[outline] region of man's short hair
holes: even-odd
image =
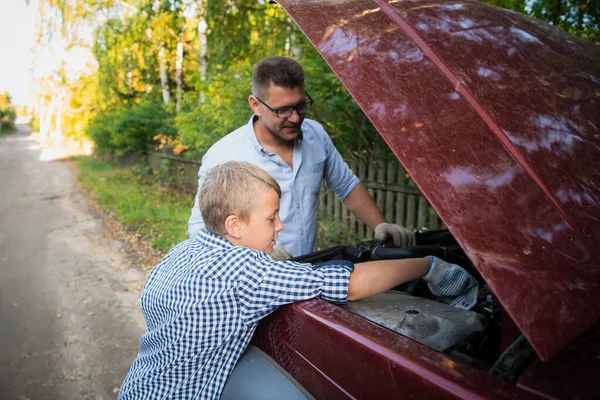
[[[255,67],[252,76],[252,94],[261,98],[266,99],[271,82],[277,86],[284,87],[292,89],[298,87],[304,87],[304,72],[300,64],[295,60],[285,57],[275,56],[262,59]]]
[[[247,222],[257,197],[258,189],[274,189],[280,199],[282,190],[274,178],[262,169],[248,162],[232,161],[213,167],[206,175],[199,193],[199,206],[206,230],[221,235],[226,234],[224,222],[229,215],[236,215],[243,221]]]

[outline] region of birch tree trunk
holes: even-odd
[[[176,59],[176,113],[179,113],[183,94],[183,75],[182,71],[183,57],[183,41],[182,43],[183,38],[180,38],[180,40],[177,44]]]
[[[52,134],[53,139],[55,143],[61,142],[63,137],[62,126],[63,94],[63,90],[64,89],[60,88],[56,101],[56,109],[55,128]]]
[[[205,101],[204,83],[207,81],[207,69],[208,65],[207,56],[208,51],[207,46],[208,41],[207,38],[207,31],[206,12],[207,14],[206,0],[198,0],[198,30],[199,46],[200,46],[198,54],[199,72],[201,87],[199,93],[199,101],[202,105]]]
[[[287,35],[285,46],[285,51],[286,55],[298,60],[302,57],[302,48],[298,45],[297,34],[292,28],[293,23],[291,19],[288,19],[288,25],[286,29],[288,34]]]
[[[159,58],[159,65],[162,93],[163,103],[168,106],[170,99],[170,94],[167,69],[165,57],[165,51],[164,47],[161,47],[158,54]]]
[[[45,142],[49,136],[52,117],[54,106],[54,95],[48,105],[43,97],[40,101],[40,134],[41,140]]]

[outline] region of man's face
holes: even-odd
[[[272,252],[273,247],[276,243],[275,239],[278,237],[279,232],[283,229],[283,225],[279,217],[279,198],[275,190],[262,188],[258,190],[255,200],[255,203],[249,218],[247,222],[240,222],[240,245],[257,250],[261,250],[268,254]]]
[[[288,118],[280,118],[273,112],[263,104],[255,100],[254,96],[250,96],[250,104],[255,114],[259,116],[259,120],[257,123],[262,124],[267,131],[271,134],[286,141],[294,141],[300,134],[301,125],[306,115],[301,115],[295,110]],[[303,87],[290,88],[277,86],[271,84],[264,100],[261,96],[261,100],[268,104],[271,108],[276,109],[284,107],[293,107],[306,102],[306,95]]]

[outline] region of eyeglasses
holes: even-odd
[[[259,102],[265,106],[271,111],[276,114],[278,118],[287,118],[291,116],[295,109],[299,115],[305,115],[313,104],[313,100],[309,94],[306,91],[305,93],[309,99],[309,101],[292,107],[283,107],[275,109],[271,107],[259,98],[254,96]]]

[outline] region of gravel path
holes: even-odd
[[[74,166],[70,161],[54,159],[62,155],[40,147],[31,137],[27,129],[20,126],[18,133],[0,138],[0,398],[5,399],[113,399],[137,352],[138,340],[146,325],[139,309],[139,294],[149,267],[148,262],[131,253],[126,242],[115,239],[110,230],[77,182]]]

